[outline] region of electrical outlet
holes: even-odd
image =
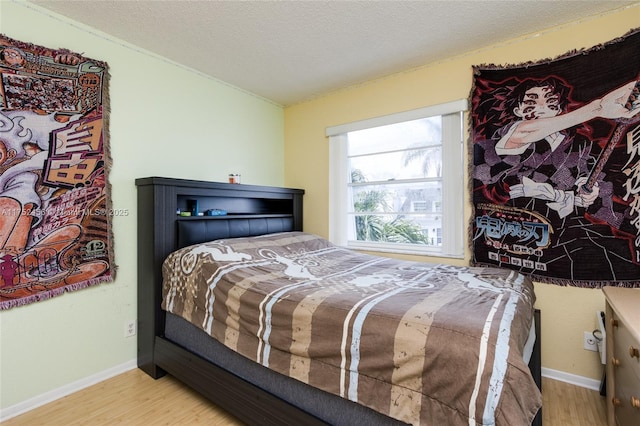
[[[597,342],[592,332],[588,332],[586,331],[584,332],[583,345],[585,350],[588,350],[598,352],[598,349]]]
[[[137,329],[137,325],[136,320],[129,320],[125,322],[124,331],[124,337],[130,337],[136,335]]]

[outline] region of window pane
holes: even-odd
[[[354,212],[391,212],[411,214],[424,212],[425,210],[431,213],[441,212],[442,192],[442,186],[441,181],[429,182],[405,183],[400,184],[390,183],[375,185],[360,185],[352,187],[351,191],[353,203],[352,208]]]
[[[361,241],[378,241],[412,243],[431,245],[440,245],[442,228],[442,200],[441,181],[427,182],[397,184],[367,185],[351,187],[351,193],[353,202],[351,213],[353,234],[350,238]]]
[[[442,122],[442,116],[435,116],[426,118],[351,132],[348,133],[349,142],[348,155],[353,156],[389,151],[402,150],[414,147],[423,147],[441,144]]]
[[[442,242],[442,219],[441,215],[432,214],[412,215],[378,214],[369,215],[355,214],[352,218],[355,235],[351,236],[353,240],[391,243],[416,244],[431,246],[441,246]]]
[[[417,179],[429,177],[440,177],[442,169],[442,150],[441,145],[429,148],[413,149],[405,151],[376,154],[364,156],[351,157],[349,160],[352,182],[371,181],[382,181],[406,179]]]

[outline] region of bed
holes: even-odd
[[[527,424],[537,411],[533,424],[541,424],[540,385],[539,312],[533,312],[534,295],[529,280],[510,271],[480,268],[457,268],[381,258],[345,250],[313,234],[302,232],[302,190],[154,177],[135,180],[138,190],[138,367],[156,379],[168,372],[248,424],[497,424]],[[434,310],[414,301],[421,292],[452,286],[450,278],[465,289],[424,298],[427,304],[440,306]],[[415,377],[416,366],[435,365],[421,380]],[[332,325],[320,325],[319,313],[324,311]],[[386,334],[382,331],[401,328],[405,331]],[[336,277],[347,276],[348,285]],[[379,314],[391,311],[390,319]],[[452,304],[453,310],[438,310]]]

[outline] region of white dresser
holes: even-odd
[[[608,426],[635,426],[640,425],[640,289],[631,289],[615,287],[604,287],[603,289],[606,299],[606,344],[607,364],[606,368],[607,382],[607,398]]]

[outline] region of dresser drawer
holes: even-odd
[[[637,389],[640,385],[640,353],[636,357],[636,351],[640,352],[640,345],[633,337],[630,330],[626,324],[613,313],[618,327],[613,327],[613,336],[615,365],[616,377],[623,376],[619,378],[623,379],[627,377],[631,380],[635,380],[637,393],[640,393],[640,389]]]
[[[621,380],[616,382],[616,392],[617,404],[615,407],[615,415],[617,426],[633,426],[640,425],[640,408],[634,407],[632,404],[632,398],[638,399],[638,403],[640,403],[640,392],[637,390],[640,384],[637,380],[633,382],[623,377],[619,377],[615,380]]]
[[[603,289],[606,299],[606,314],[607,320],[606,327],[607,337],[606,341],[607,369],[607,420],[609,426],[635,426],[640,425],[640,357],[635,351],[640,349],[640,289],[631,289],[612,287],[607,287]]]
[[[640,350],[640,346],[636,340],[632,336],[631,331],[625,323],[614,313],[613,317],[616,321],[617,326],[613,327],[613,359],[615,379],[615,398],[617,398],[619,404],[615,408],[615,416],[618,425],[625,426],[640,425],[640,408],[634,407],[632,398],[637,399],[640,405],[640,357],[636,356],[635,350]]]

